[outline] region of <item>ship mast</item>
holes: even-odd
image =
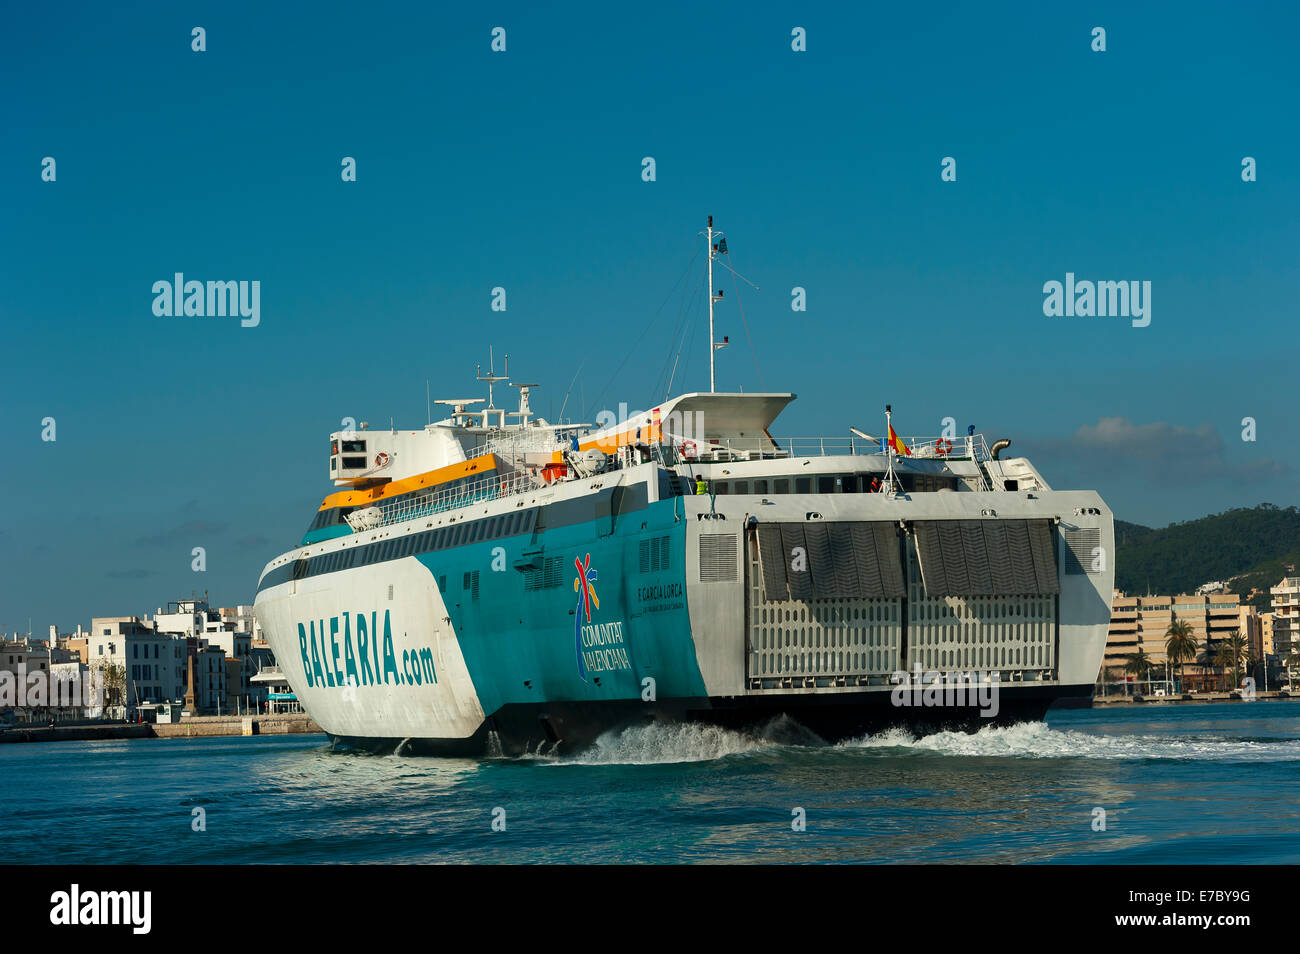
[[[715,375],[714,362],[716,350],[713,346],[714,338],[714,305],[715,301],[712,276],[713,270],[714,251],[712,242],[713,226],[713,217],[709,214],[707,232],[708,269],[707,286],[709,297],[709,340],[710,350],[709,359],[710,381],[710,392],[715,392]]]
[[[722,289],[714,290],[712,277],[714,259],[719,250],[713,243],[713,217],[709,214],[707,229],[708,272],[707,276],[709,300],[709,346],[710,392],[716,392],[715,379],[715,355],[718,350],[727,346],[728,341],[726,336],[721,343],[714,340],[714,303],[723,299]],[[725,233],[718,232],[720,238]],[[725,243],[722,250],[725,252]]]
[[[505,357],[505,373],[499,376],[495,374],[493,350],[490,345],[490,368],[486,376],[481,372],[481,365],[476,366],[476,379],[488,383],[489,389],[488,407],[483,411],[483,427],[489,427],[491,418],[494,412],[499,415],[499,425],[504,428],[505,424],[505,409],[495,409],[493,401],[493,387],[495,383],[509,380],[508,369],[508,353]]]

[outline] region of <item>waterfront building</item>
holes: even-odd
[[[263,641],[260,625],[253,612],[253,607],[249,605],[241,605],[236,607],[224,607],[219,609],[219,615],[224,628],[231,632],[248,634],[254,643]]]
[[[110,618],[96,618],[92,623],[92,633],[88,639],[89,655],[88,666],[105,670],[104,683],[107,706],[125,709],[127,717],[141,704],[177,699],[183,692],[184,644],[170,634],[156,632],[148,622],[135,617]]]
[[[223,654],[223,658],[226,693],[226,698],[222,711],[243,711],[247,705],[246,694],[241,691],[236,691],[244,684],[243,662],[239,659]]]
[[[168,602],[166,612],[160,606],[153,617],[153,623],[159,631],[192,637],[201,637],[211,632],[219,632],[222,628],[220,615],[212,611],[205,599],[192,598]]]
[[[1270,588],[1271,603],[1273,612],[1273,627],[1274,643],[1279,657],[1286,668],[1289,681],[1300,673],[1300,646],[1296,643],[1300,635],[1300,576],[1286,576],[1276,585]]]
[[[1263,649],[1263,653],[1267,656],[1277,656],[1274,628],[1274,616],[1272,612],[1260,613],[1261,642]]]
[[[17,675],[20,671],[19,666],[24,667],[22,671],[45,670],[48,665],[48,656],[42,643],[40,651],[35,651],[35,646],[27,638],[11,640],[0,641],[0,669]]]
[[[270,665],[261,669],[252,679],[253,684],[262,688],[263,698],[261,705],[261,711],[273,713],[298,712],[303,711],[294,692],[282,670],[278,666]]]
[[[255,672],[252,665],[252,637],[250,633],[227,631],[209,633],[203,640],[208,646],[219,648],[229,660],[239,663],[237,668],[227,668],[226,684],[229,695],[228,704],[233,708],[235,697],[248,697],[250,687],[247,679]]]
[[[1240,633],[1251,641],[1252,634],[1262,642],[1259,620],[1254,607],[1241,605],[1238,594],[1215,592],[1196,595],[1162,595],[1128,596],[1116,590],[1112,603],[1111,619],[1103,665],[1107,682],[1127,682],[1135,678],[1124,669],[1130,658],[1141,649],[1156,667],[1151,679],[1164,680],[1167,660],[1166,645],[1168,628],[1175,619],[1187,622],[1198,648],[1198,656],[1208,648],[1211,656],[1225,637]],[[1219,675],[1193,661],[1186,661],[1183,667],[1183,686],[1188,689],[1208,688],[1222,681]]]
[[[87,704],[86,692],[91,683],[91,669],[86,663],[75,660],[54,663],[51,668],[51,693],[49,701],[49,717],[57,721],[64,721],[99,718],[104,714],[102,705]]]
[[[0,641],[0,669],[17,674],[19,665],[25,666],[25,672],[44,671],[51,665],[70,661],[74,658],[71,652],[47,642],[33,640],[29,635],[14,640]]]
[[[275,666],[274,656],[263,639],[251,606],[244,605],[213,610],[205,598],[173,601],[151,618],[131,615],[94,617],[88,630],[79,625],[73,633],[59,634],[55,625],[49,627],[49,641],[35,640],[29,635],[0,640],[0,670],[15,674],[53,670],[61,680],[71,680],[79,672],[93,673],[103,684],[104,704],[96,711],[42,711],[38,717],[133,719],[159,705],[181,703],[187,692],[189,660],[194,659],[195,709],[203,713],[265,710],[268,699],[268,684],[252,680],[255,673]]]
[[[193,656],[195,706],[200,713],[221,713],[231,711],[232,707],[227,696],[227,675],[225,663],[225,653],[221,648],[208,645],[207,640],[199,637],[190,637],[181,640],[186,647],[187,658]],[[184,689],[178,698],[185,698]],[[183,670],[182,679],[188,678]]]

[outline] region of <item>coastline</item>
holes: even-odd
[[[221,716],[199,717],[176,723],[113,723],[43,726],[15,726],[0,731],[0,744],[13,743],[67,741],[93,741],[142,738],[181,738],[322,733],[322,729],[306,714],[278,714],[270,716]]]
[[[1218,692],[1199,692],[1182,697],[1173,696],[1153,697],[1130,696],[1092,697],[1092,708],[1186,705],[1213,703],[1228,703],[1254,701],[1290,701],[1296,699],[1295,695],[1282,694],[1278,691],[1257,692],[1253,700],[1242,700],[1240,693]]]

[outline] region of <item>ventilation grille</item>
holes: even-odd
[[[524,585],[525,591],[533,591],[556,588],[560,586],[562,581],[562,569],[564,561],[564,557],[546,557],[541,567],[533,567],[525,570]]]
[[[903,668],[910,671],[919,665],[923,671],[1026,670],[1049,671],[1055,667],[1056,593],[997,596],[933,596],[924,585],[916,547],[908,545],[909,597],[907,603],[907,645]]]
[[[758,532],[764,597],[766,601],[895,598],[904,596],[904,590],[896,524],[888,522],[830,522],[826,523],[775,523],[759,525]]]
[[[737,581],[737,538],[735,534],[701,534],[699,538],[699,562],[700,582],[704,583]]]
[[[915,527],[915,544],[926,593],[930,597],[1016,596],[1053,594],[1059,592],[1054,540],[1049,522],[1043,519],[1000,519],[996,520],[960,520],[918,521]]]
[[[669,537],[666,535],[640,541],[639,548],[639,568],[641,573],[657,572],[669,569]]]
[[[472,601],[477,602],[479,598],[479,570],[465,572],[463,576],[463,589],[470,591]]]
[[[1064,529],[1063,534],[1066,548],[1065,559],[1065,573],[1069,575],[1093,575],[1100,574],[1104,568],[1104,562],[1100,562],[1097,569],[1093,569],[1095,556],[1100,547],[1100,528],[1078,528],[1076,529]]]

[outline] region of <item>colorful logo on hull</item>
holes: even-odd
[[[585,682],[587,678],[587,668],[583,657],[582,628],[584,614],[587,623],[591,623],[591,611],[593,603],[599,610],[599,601],[593,586],[598,577],[597,572],[591,565],[590,553],[586,553],[585,561],[575,557],[575,566],[577,573],[574,583],[574,589],[577,594],[577,603],[575,609],[575,650],[579,675]]]

